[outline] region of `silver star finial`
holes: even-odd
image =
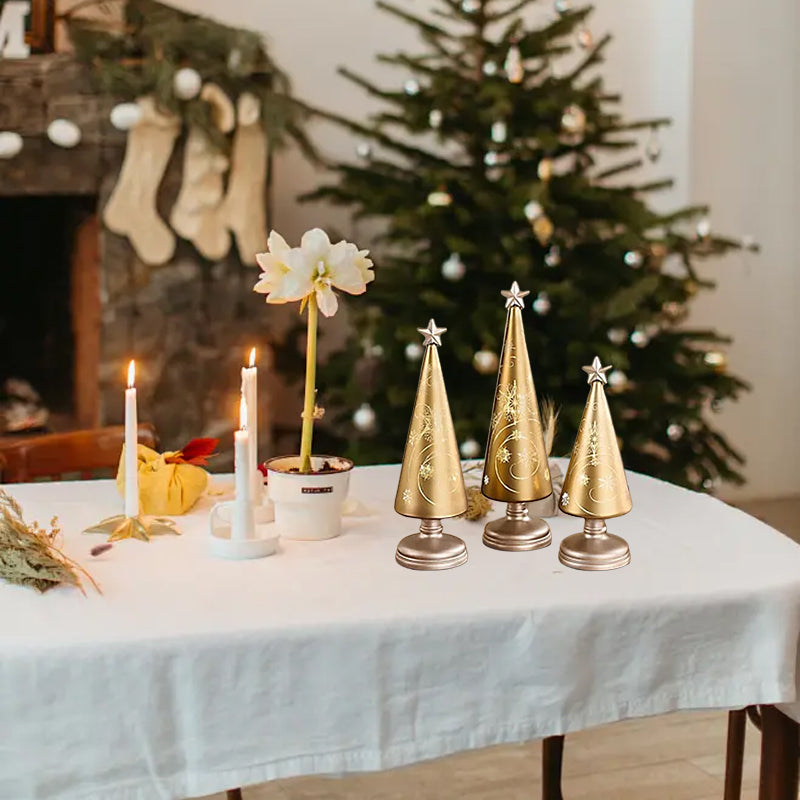
[[[437,346],[441,346],[441,335],[448,329],[437,327],[434,320],[430,319],[427,328],[423,328],[417,329],[419,333],[423,334],[424,338],[423,346],[427,346],[432,344]]]
[[[521,291],[518,283],[514,281],[510,290],[505,290],[501,291],[501,295],[506,298],[506,309],[514,307],[524,308],[523,298],[531,293],[528,291]]]
[[[588,383],[591,384],[594,382],[599,381],[603,384],[607,384],[607,379],[606,372],[612,369],[611,365],[603,367],[599,358],[595,357],[591,365],[582,367],[582,370],[588,374]]]

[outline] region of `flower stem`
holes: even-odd
[[[308,315],[307,326],[306,368],[304,405],[303,409],[300,457],[301,459],[300,472],[306,474],[312,472],[311,458],[316,387],[317,330],[318,326],[318,311],[316,295],[312,292],[308,299],[307,308]]]

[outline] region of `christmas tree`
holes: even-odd
[[[520,16],[536,0],[438,0],[428,20],[381,1],[379,7],[417,28],[427,52],[385,55],[381,60],[403,69],[398,88],[384,89],[344,68],[340,72],[382,102],[382,110],[362,124],[326,113],[353,131],[357,163],[337,163],[338,182],[318,188],[309,198],[352,207],[356,219],[377,219],[381,224],[375,247],[376,279],[370,295],[373,306],[353,316],[353,334],[347,347],[333,356],[322,372],[318,387],[340,445],[359,463],[400,460],[422,351],[416,340],[416,327],[433,315],[449,328],[451,346],[441,354],[462,457],[481,456],[488,428],[506,312],[497,296],[513,280],[531,291],[532,309],[523,318],[539,397],[553,398],[560,411],[555,453],[568,453],[580,422],[586,391],[579,367],[597,355],[615,368],[609,375],[609,393],[626,466],[687,486],[710,489],[720,480],[742,482],[737,468],[743,460],[711,423],[721,401],[735,397],[747,385],[727,371],[724,336],[684,326],[688,304],[697,291],[714,287],[697,273],[696,261],[743,245],[711,233],[706,207],[696,206],[659,214],[647,203],[653,193],[671,186],[671,181],[635,183],[643,137],[647,139],[644,156],[655,162],[660,150],[658,131],[669,119],[625,121],[618,109],[620,97],[607,91],[596,71],[611,37],[594,42],[588,24],[592,8],[572,8],[569,0],[556,0],[552,21],[537,30],[527,27]]]

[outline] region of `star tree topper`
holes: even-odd
[[[506,298],[506,309],[514,307],[524,308],[524,298],[531,293],[528,291],[521,291],[518,284],[515,280],[510,289],[501,291],[501,295]]]
[[[588,366],[583,366],[582,370],[588,374],[588,383],[591,384],[598,381],[605,385],[608,381],[607,377],[605,373],[612,369],[612,365],[603,367],[599,358],[596,356],[593,360],[592,364]]]
[[[424,336],[423,346],[433,345],[440,346],[442,345],[441,336],[448,329],[437,327],[434,320],[430,319],[427,328],[421,328],[416,330]]]

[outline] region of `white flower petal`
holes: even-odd
[[[302,237],[300,248],[307,259],[315,264],[321,260],[327,260],[331,248],[331,244],[328,236],[324,231],[318,228],[314,228],[306,232]]]
[[[354,245],[342,241],[332,247],[328,261],[328,276],[335,287],[353,294],[362,294],[365,290],[365,284],[362,273],[356,262],[357,250]]]
[[[338,308],[338,301],[336,296],[331,287],[326,285],[322,286],[317,283],[316,290],[316,298],[319,309],[324,316],[329,317],[333,316],[336,312]]]
[[[282,259],[289,251],[290,247],[282,236],[274,230],[270,232],[268,239],[268,249],[272,255]]]

